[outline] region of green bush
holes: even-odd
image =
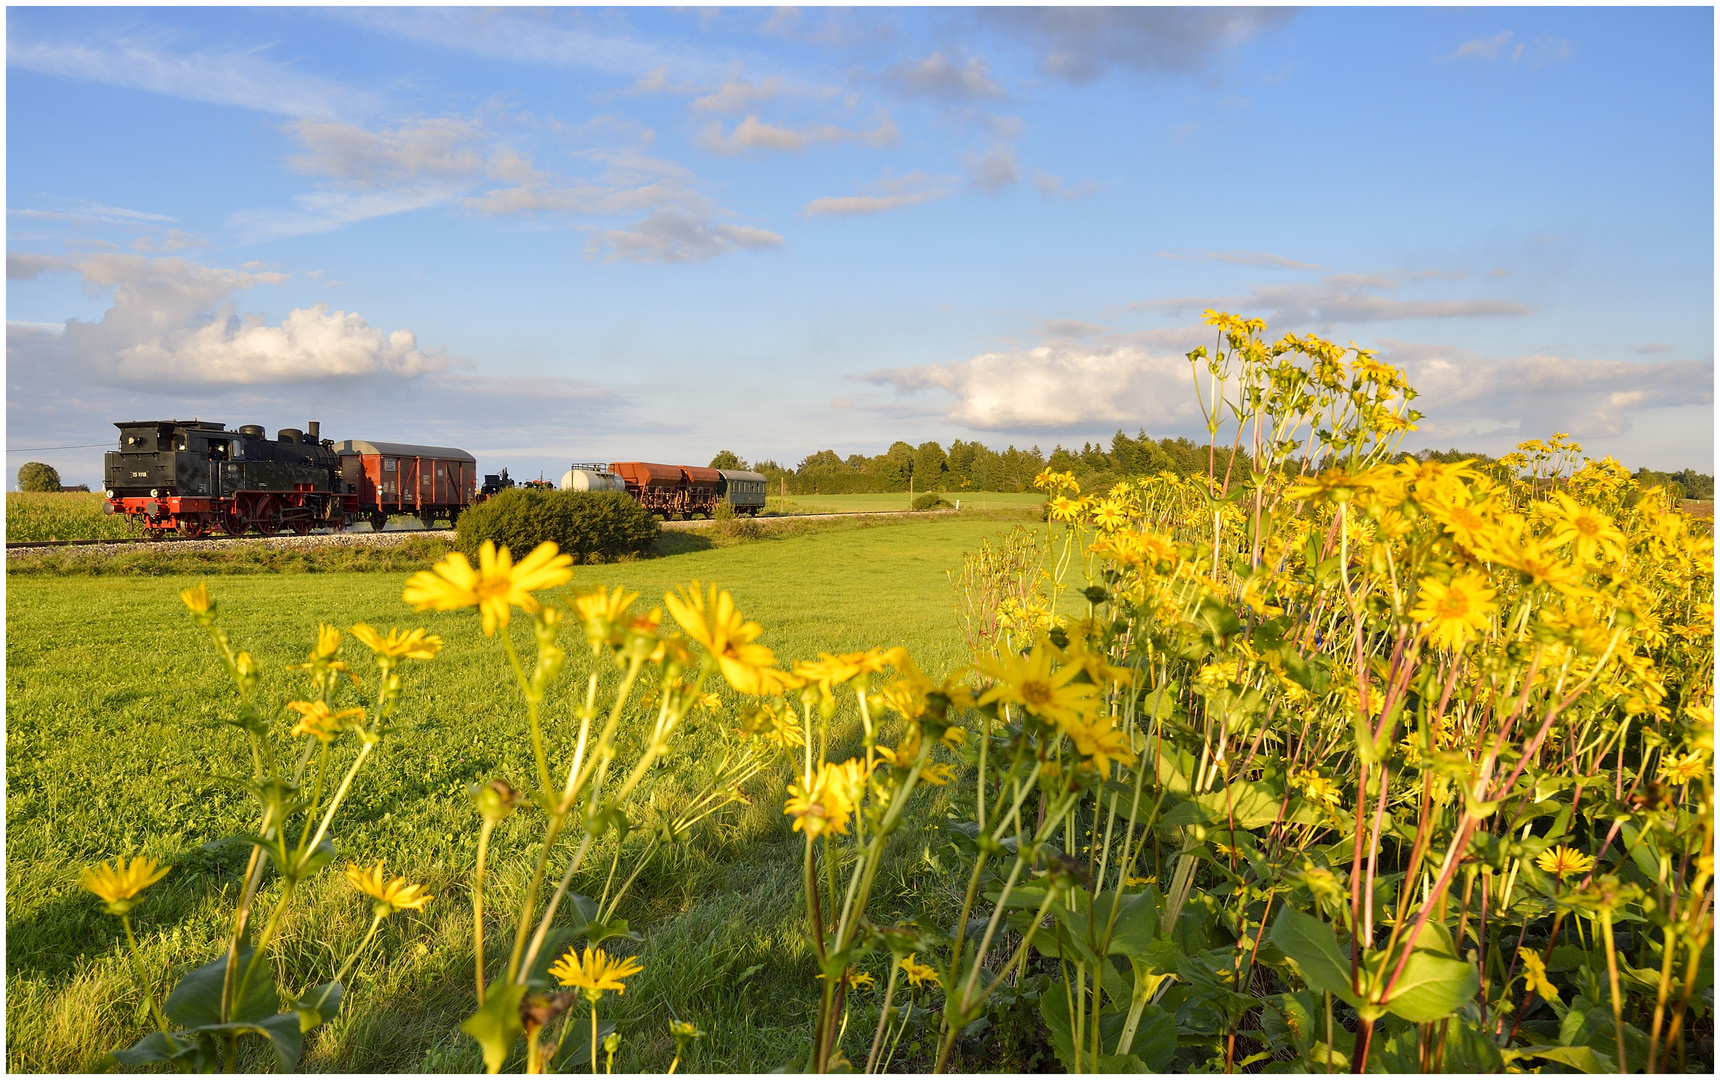
[[[61,488],[61,480],[57,471],[51,466],[38,462],[28,462],[20,468],[17,476],[18,488],[21,492],[59,492]]]
[[[915,498],[912,504],[912,510],[919,511],[952,507],[952,504],[936,493],[926,493]]]
[[[612,562],[650,553],[660,534],[659,522],[624,493],[515,489],[507,490],[461,514],[457,523],[456,548],[474,557],[485,539],[509,548],[518,559],[547,539],[580,562]]]

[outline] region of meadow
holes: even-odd
[[[86,539],[116,539],[141,536],[142,530],[129,524],[123,516],[103,514],[103,496],[98,492],[7,492],[6,497],[6,537],[8,542]]]
[[[11,1071],[81,1071],[148,1030],[130,985],[123,938],[76,883],[79,869],[116,852],[147,853],[177,868],[154,890],[138,927],[148,969],[179,974],[214,952],[248,848],[223,839],[252,827],[249,802],[210,778],[249,769],[241,733],[213,722],[231,705],[231,689],[177,594],[198,576],[103,574],[11,578],[7,614],[8,847],[7,1064]],[[319,623],[427,626],[446,640],[444,655],[416,671],[402,707],[403,724],[343,811],[342,854],[413,875],[441,899],[388,923],[379,948],[361,964],[341,1015],[308,1041],[304,1068],[349,1071],[469,1071],[481,1067],[474,1044],[456,1029],[469,1007],[471,930],[464,895],[475,842],[468,785],[499,775],[523,782],[531,767],[517,736],[518,700],[471,614],[415,615],[400,600],[402,572],[230,575],[209,579],[225,624],[265,671],[265,692],[292,693],[302,676],[283,670],[303,659]],[[718,1071],[770,1069],[805,1056],[814,972],[796,896],[796,841],[779,809],[787,765],[764,778],[753,803],[656,863],[636,887],[645,971],[621,1002],[620,1019],[647,1018],[617,1057],[617,1069],[663,1070],[674,1053],[659,1020],[666,1012],[696,1022],[706,1033],[682,1067]],[[967,660],[945,571],[1008,521],[951,517],[809,533],[773,541],[694,550],[662,559],[577,569],[573,587],[624,584],[655,604],[669,587],[695,578],[729,587],[744,612],[770,628],[765,642],[786,658],[900,643],[934,676]],[[287,982],[308,983],[363,934],[367,910],[338,874],[324,873],[301,892],[304,901],[278,939]],[[916,829],[901,836],[882,901],[942,882],[938,852]],[[525,874],[528,849],[497,867],[502,895]],[[550,739],[568,739],[567,702],[552,702]],[[942,816],[937,792],[925,798],[925,821]],[[525,814],[497,833],[500,851]]]
[[[914,498],[925,493],[890,492],[859,494],[800,494],[786,498],[770,495],[765,513],[812,514],[886,512],[909,510]],[[962,511],[1028,510],[1043,504],[1044,494],[1039,492],[983,492],[946,491],[937,493],[953,505],[959,500]]]

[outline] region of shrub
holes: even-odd
[[[28,462],[19,469],[17,480],[19,490],[23,492],[59,492],[61,488],[61,480],[57,471],[52,466],[38,462]]]
[[[563,551],[584,562],[610,562],[649,553],[661,533],[658,521],[624,493],[511,489],[461,513],[457,525],[456,548],[474,557],[484,540],[492,540],[498,547],[505,546],[522,556],[544,541],[553,541]]]
[[[937,493],[926,493],[915,498],[912,504],[912,510],[919,511],[945,508],[949,508],[953,505]]]

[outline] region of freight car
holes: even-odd
[[[755,514],[765,505],[766,477],[752,472],[644,462],[620,462],[612,463],[575,463],[561,479],[562,490],[603,491],[624,491],[651,512],[666,517],[712,515],[720,503],[728,502],[740,513]]]
[[[273,534],[287,527],[302,535],[319,526],[343,527],[357,507],[357,494],[340,483],[338,458],[330,440],[319,440],[319,423],[310,422],[308,432],[285,427],[270,441],[262,427],[248,424],[230,432],[218,423],[172,420],[119,422],[119,450],[105,453],[105,513],[125,515],[152,536],[173,530],[190,537],[217,531],[236,536],[252,529]]]
[[[413,514],[429,529],[438,518],[454,524],[464,508],[476,501],[478,476],[475,457],[458,448],[347,440],[332,446],[338,456],[342,483],[359,497],[353,512],[369,520],[373,528],[380,531],[391,514]]]

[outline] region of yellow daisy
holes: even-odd
[[[572,579],[571,556],[559,553],[556,545],[546,540],[516,565],[506,547],[498,549],[492,541],[485,541],[479,550],[479,566],[474,569],[464,554],[455,551],[429,571],[420,571],[409,578],[402,599],[419,610],[453,611],[475,606],[480,609],[485,636],[492,636],[497,628],[508,626],[511,608],[516,606],[529,613],[540,607],[532,592],[561,585]]]

